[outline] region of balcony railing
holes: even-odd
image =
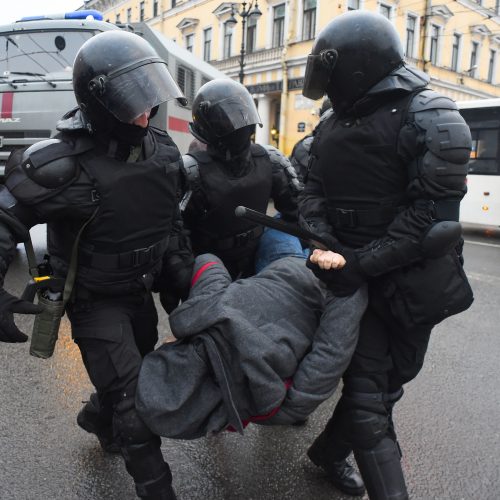
[[[280,46],[276,48],[260,50],[245,54],[245,66],[250,66],[273,61],[279,61],[283,50]],[[224,72],[229,70],[239,68],[240,55],[236,55],[227,59],[210,61],[210,64],[217,68],[219,70]]]

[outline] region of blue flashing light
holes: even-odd
[[[42,20],[72,19],[82,19],[93,18],[94,20],[103,21],[103,14],[96,10],[82,10],[80,11],[76,11],[65,13],[44,15],[32,16],[28,16],[21,18],[20,22]]]
[[[84,10],[80,11],[76,11],[68,13],[65,14],[65,19],[85,19],[89,16],[92,16],[94,20],[102,21],[103,19],[103,14],[100,12],[96,10]]]

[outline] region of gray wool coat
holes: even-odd
[[[226,269],[217,257],[206,253],[196,259],[190,297],[169,316],[171,329],[178,341],[165,344],[145,357],[139,376],[136,405],[143,420],[155,434],[171,438],[192,439],[223,430],[230,426],[242,433],[246,421],[265,415],[264,424],[288,424],[305,419],[318,405],[332,395],[353,353],[358,338],[358,325],[367,303],[366,291],[363,287],[350,297],[336,298],[326,292],[301,258],[287,257],[273,262],[256,276],[232,282]],[[287,390],[286,379],[292,384]]]

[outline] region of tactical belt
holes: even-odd
[[[79,259],[80,264],[86,267],[95,268],[106,270],[128,269],[142,266],[159,259],[163,254],[167,248],[169,243],[169,236],[147,247],[136,249],[126,252],[114,254],[105,254],[93,252],[83,248],[80,250]]]
[[[244,247],[251,241],[261,236],[264,230],[263,226],[258,226],[242,233],[240,233],[230,237],[220,239],[206,238],[200,237],[200,245],[206,248],[212,248],[215,250],[228,250],[233,248]]]
[[[376,208],[365,210],[338,208],[330,208],[328,212],[329,216],[329,221],[331,225],[338,228],[347,227],[353,228],[359,226],[376,226],[390,223],[401,210],[399,207],[384,207],[382,208]]]

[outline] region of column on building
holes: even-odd
[[[262,128],[258,126],[256,128],[256,133],[255,142],[258,144],[270,144],[270,125],[271,119],[270,115],[271,111],[271,98],[264,94],[260,94],[256,96],[257,98],[257,107],[260,117],[262,121]]]

